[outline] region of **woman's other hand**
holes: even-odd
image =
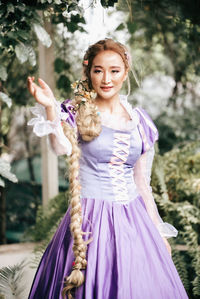
[[[34,81],[34,77],[28,77],[27,82],[29,92],[33,95],[37,102],[45,107],[46,108],[55,106],[54,105],[54,96],[52,91],[48,85],[41,79],[39,77],[38,81],[39,85],[37,85]]]
[[[167,239],[163,237],[163,240],[170,255],[171,257],[171,247]]]

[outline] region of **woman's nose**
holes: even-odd
[[[110,76],[109,72],[104,72],[102,80],[104,84],[109,84],[110,82]]]

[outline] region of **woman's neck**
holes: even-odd
[[[108,99],[102,98],[97,96],[95,100],[97,105],[99,109],[99,111],[106,111],[110,113],[110,114],[114,113],[113,114],[118,112],[120,108],[120,99],[119,95],[116,95],[115,97]]]

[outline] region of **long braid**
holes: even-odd
[[[65,298],[65,294],[67,293],[69,299],[73,298],[70,292],[73,288],[78,287],[84,282],[84,276],[80,269],[85,269],[87,263],[86,258],[86,254],[87,246],[83,239],[82,225],[81,205],[80,198],[80,193],[79,170],[79,166],[80,150],[78,146],[77,139],[77,134],[74,129],[73,129],[68,125],[64,123],[63,128],[65,134],[69,139],[72,145],[72,155],[70,156],[69,167],[69,176],[71,199],[70,201],[71,209],[70,211],[71,219],[70,229],[74,240],[73,247],[74,257],[75,255],[74,265],[71,273],[66,279],[66,286],[63,288],[62,293],[63,298]]]

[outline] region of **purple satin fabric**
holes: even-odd
[[[74,111],[74,106],[70,104],[71,100],[69,99],[67,99],[61,103],[61,112],[66,113],[66,117],[65,121],[69,123],[73,128],[76,127],[75,117],[76,113],[75,109]]]
[[[100,135],[90,142],[79,141],[82,152],[80,163],[80,178],[82,189],[82,197],[83,231],[92,233],[93,241],[88,245],[87,256],[87,267],[84,271],[85,277],[85,283],[75,291],[75,299],[184,299],[188,298],[182,283],[173,262],[157,229],[146,211],[143,200],[137,192],[133,179],[133,170],[135,162],[142,153],[143,145],[138,126],[130,132],[125,132],[108,128],[104,126]],[[70,231],[70,208],[69,208],[52,240],[48,246],[42,258],[35,277],[30,294],[28,299],[62,299],[61,292],[63,288],[64,277],[70,274],[74,257],[72,249],[73,242]],[[146,124],[145,119],[141,116],[140,123],[143,127],[150,146],[154,143],[157,137],[150,127]],[[121,203],[117,198],[115,175],[117,175],[117,191],[123,184],[123,193],[127,192],[129,196],[126,202]],[[92,236],[89,234],[84,236],[86,240]],[[115,162],[113,170],[111,161]],[[130,149],[127,153],[127,143]]]
[[[147,213],[144,206],[142,199],[138,197],[126,205],[119,205],[118,203],[92,199],[82,199],[83,223],[83,230],[87,232],[92,231],[93,241],[88,245],[87,258],[88,264],[85,272],[85,283],[75,292],[75,299],[166,299],[181,299],[188,298],[176,269],[162,239]],[[61,293],[63,286],[64,277],[70,273],[73,261],[72,244],[69,227],[70,220],[69,209],[68,210],[51,242],[45,252],[37,272],[35,280],[30,294],[29,299],[62,299]],[[92,235],[88,234],[85,238],[86,240]]]

